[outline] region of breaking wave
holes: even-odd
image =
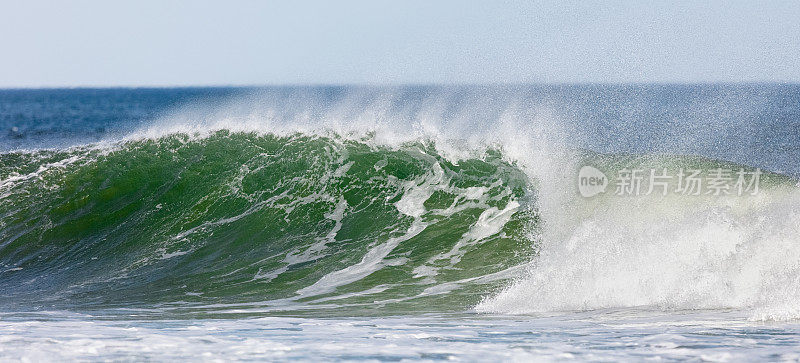
[[[754,320],[800,319],[800,192],[793,178],[765,172],[761,193],[750,196],[669,196],[581,198],[574,183],[578,167],[588,163],[605,169],[635,165],[667,166],[740,167],[731,163],[695,157],[654,155],[602,155],[570,148],[563,133],[545,114],[521,115],[506,112],[490,127],[413,122],[402,127],[382,127],[396,116],[381,114],[365,121],[356,115],[346,121],[294,112],[291,122],[265,124],[263,116],[233,119],[209,113],[206,120],[158,124],[118,140],[68,148],[5,152],[0,160],[0,304],[24,308],[155,307],[232,309],[242,312],[327,310],[340,314],[463,311],[521,314],[556,311],[638,307],[671,310],[694,309],[738,309],[751,311]]]

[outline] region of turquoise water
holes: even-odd
[[[308,360],[643,360],[795,360],[796,356],[800,293],[800,191],[797,186],[797,90],[792,85],[725,86],[627,86],[323,88],[218,89],[4,90],[0,94],[0,222],[0,356],[6,359],[133,360],[295,359]],[[724,170],[760,173],[759,189],[724,193],[615,195],[613,184],[604,194],[585,198],[578,193],[578,170],[587,164],[612,177],[621,169],[686,170]]]

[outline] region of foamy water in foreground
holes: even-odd
[[[331,360],[367,360],[540,361],[584,360],[591,361],[691,360],[714,361],[795,361],[800,359],[800,323],[769,324],[747,321],[745,316],[734,311],[698,312],[659,312],[635,310],[600,310],[590,312],[551,314],[544,316],[492,316],[465,314],[332,319],[275,317],[189,320],[158,320],[116,319],[57,312],[0,315],[0,354],[4,359],[37,361],[80,360],[169,360],[206,361],[239,359],[324,361]]]

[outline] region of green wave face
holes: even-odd
[[[448,161],[423,142],[389,148],[333,137],[296,135],[283,137],[221,131],[201,139],[178,134],[150,140],[124,142],[109,148],[85,147],[56,151],[19,152],[1,155],[0,170],[0,304],[64,308],[87,307],[215,306],[245,304],[280,311],[301,311],[323,309],[340,312],[385,309],[392,311],[463,311],[510,277],[502,272],[530,259],[536,245],[531,239],[538,220],[532,201],[533,190],[525,174],[494,150],[456,164]]]

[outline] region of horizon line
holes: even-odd
[[[785,81],[764,80],[760,81],[694,81],[690,82],[674,81],[602,82],[589,81],[583,82],[471,82],[457,83],[435,82],[381,83],[359,82],[348,82],[336,83],[328,82],[244,84],[187,84],[165,85],[77,85],[73,86],[65,85],[19,86],[0,86],[0,90],[6,91],[15,90],[53,90],[108,89],[157,89],[228,88],[308,88],[345,87],[381,88],[414,87],[511,87],[544,86],[556,87],[563,86],[724,86],[747,85],[780,85],[785,86],[800,85],[800,81],[795,80]]]

